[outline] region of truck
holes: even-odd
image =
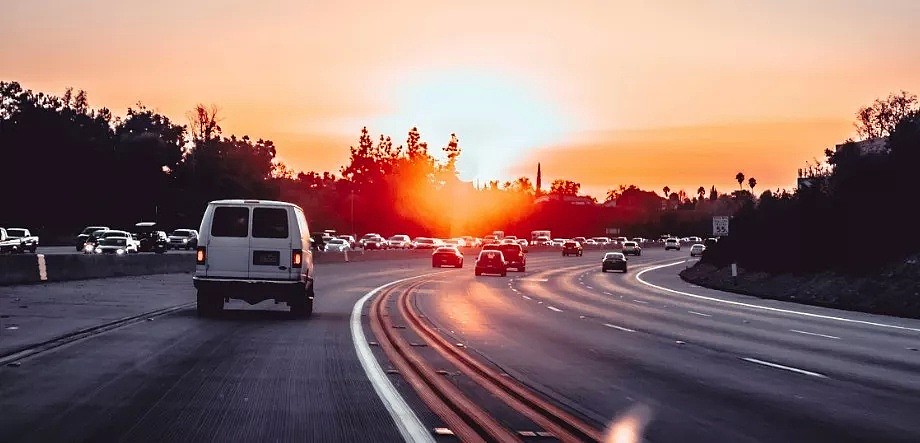
[[[17,252],[19,244],[20,243],[18,239],[11,239],[8,235],[6,229],[0,227],[0,253],[12,253]]]
[[[6,228],[7,237],[14,242],[18,240],[18,244],[15,248],[15,252],[27,252],[35,253],[39,244],[39,237],[31,235],[31,233],[28,229],[20,228]]]
[[[539,238],[541,237],[552,238],[550,230],[533,230],[535,231],[531,231],[531,237],[530,239],[531,243],[535,242]]]

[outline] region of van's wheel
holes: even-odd
[[[223,311],[224,305],[224,300],[220,297],[198,289],[197,296],[197,315],[200,317],[210,317],[219,315]]]
[[[307,318],[311,316],[313,312],[313,305],[315,294],[314,287],[314,283],[310,283],[310,286],[306,289],[304,298],[299,300],[293,300],[289,303],[291,315],[300,318]]]

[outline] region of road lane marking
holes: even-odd
[[[563,312],[562,310],[553,306],[547,306],[547,308],[556,312]]]
[[[648,302],[646,301],[635,299],[634,299],[631,301],[638,303],[644,304],[648,304]]]
[[[615,325],[608,323],[604,323],[604,326],[622,331],[629,332],[635,332],[635,330]]]
[[[684,292],[649,283],[641,278],[644,273],[655,270],[684,263],[684,261],[656,266],[645,269],[636,274],[636,279],[643,284],[660,290],[693,298],[739,306],[769,311],[803,316],[813,318],[818,318],[849,323],[858,324],[916,332],[920,332],[920,328],[914,328],[875,322],[845,318],[799,311],[788,309],[778,308],[728,300]]]
[[[514,280],[520,281],[537,282],[548,282],[548,279],[542,278],[518,278]]]
[[[711,315],[694,311],[688,311],[688,313],[700,316],[707,317],[711,317]]]
[[[832,339],[840,339],[840,337],[810,332],[793,329],[788,330],[791,332],[808,335],[822,337]]]
[[[822,374],[788,366],[747,357],[743,357],[742,360],[778,369],[781,369],[805,375],[821,378],[827,378],[827,376]]]
[[[379,286],[367,293],[358,300],[353,307],[350,320],[350,327],[354,346],[365,373],[390,415],[396,427],[406,442],[417,442],[434,443],[434,439],[411,408],[400,395],[382,369],[372,352],[365,336],[361,321],[361,316],[365,303],[383,289],[403,282],[433,274],[427,274],[401,279]]]
[[[522,295],[522,298],[529,300],[532,300],[532,298],[526,295]]]
[[[604,290],[603,294],[608,295],[614,295],[611,292],[605,291]]]
[[[586,288],[590,290],[593,290],[593,287],[586,285]]]

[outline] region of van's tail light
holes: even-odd
[[[298,268],[302,267],[303,257],[303,251],[300,249],[293,249],[292,252],[291,263],[293,268]]]
[[[198,265],[202,265],[206,263],[207,255],[206,251],[206,247],[202,246],[198,246],[196,250],[196,262]]]

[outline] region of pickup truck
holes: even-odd
[[[7,232],[4,228],[0,228],[0,253],[10,253],[17,252],[19,244],[19,239],[12,239],[8,236]]]
[[[20,228],[7,228],[6,230],[8,238],[12,240],[18,240],[19,244],[15,252],[27,252],[35,253],[39,244],[39,237],[31,235],[30,231],[28,229]]]

